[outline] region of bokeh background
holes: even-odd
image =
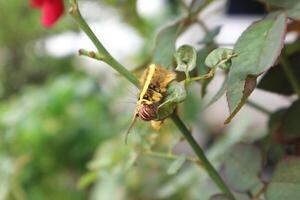
[[[77,55],[78,49],[95,50],[95,47],[67,14],[51,29],[44,28],[40,23],[40,14],[38,10],[33,10],[26,0],[0,0],[0,200],[68,200],[91,199],[95,200],[142,199],[206,199],[217,191],[202,169],[188,161],[176,174],[172,168],[173,159],[147,153],[147,148],[155,148],[162,152],[173,151],[179,155],[183,154],[192,155],[191,151],[186,144],[182,142],[177,130],[168,122],[158,134],[146,123],[138,122],[130,135],[128,145],[124,145],[124,135],[131,120],[138,91],[117,74],[108,65]],[[176,19],[185,13],[181,1],[161,0],[80,0],[80,7],[83,15],[104,45],[118,60],[138,75],[151,53],[156,33],[165,24]],[[223,122],[228,114],[227,105],[224,97],[209,109],[202,112],[199,86],[195,85],[186,101],[179,110],[201,145],[206,148],[207,155],[217,167],[223,155],[237,141],[252,141],[266,134],[267,118],[264,114],[246,105],[232,123],[224,128]],[[221,25],[221,31],[215,40],[225,47],[232,47],[242,31],[254,21],[261,18],[264,12],[261,8],[247,11],[238,6],[232,7],[229,2],[218,0],[200,15],[210,29]],[[258,90],[250,97],[271,111],[290,104],[290,99]],[[200,48],[199,41],[205,36],[200,26],[194,25],[178,39],[176,45],[189,44]],[[208,96],[213,95],[219,88],[224,78],[223,73],[217,73],[208,90]],[[287,40],[293,40],[292,34]]]

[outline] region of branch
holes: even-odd
[[[71,6],[69,10],[70,14],[80,27],[86,34],[97,48],[98,52],[101,56],[102,60],[109,65],[123,76],[133,84],[137,87],[139,87],[139,80],[129,71],[121,64],[116,60],[111,55],[106,49],[103,45],[98,39],[89,26],[83,18],[79,10],[77,0],[70,0]]]

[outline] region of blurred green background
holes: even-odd
[[[65,14],[57,25],[52,29],[45,29],[40,23],[40,12],[29,7],[29,2],[16,0],[8,1],[0,0],[0,7],[0,113],[0,199],[34,200],[47,199],[51,200],[100,199],[116,199],[125,197],[125,189],[132,192],[127,194],[129,199],[147,199],[147,195],[151,195],[158,182],[167,181],[167,177],[159,177],[157,170],[147,164],[142,164],[136,172],[129,172],[126,167],[129,157],[134,156],[131,148],[125,145],[123,135],[128,127],[134,106],[135,93],[132,89],[128,96],[126,81],[118,81],[118,77],[111,73],[108,81],[101,81],[105,77],[99,73],[92,73],[78,62],[77,48],[69,54],[59,55],[47,51],[47,43],[52,37],[66,33],[80,34],[74,22]],[[101,1],[82,1],[84,6],[86,2],[92,5],[99,4],[99,8],[95,8],[95,13],[105,9],[109,11],[108,15],[113,15],[116,11],[142,38],[150,37],[155,31],[151,29],[158,25],[159,19],[155,22],[142,21],[134,11],[136,1]],[[170,17],[176,14],[177,5],[170,4],[168,10],[164,15]],[[147,55],[143,51],[132,59],[137,63]],[[148,188],[142,188],[146,183],[138,176],[144,176],[154,180],[147,182]],[[131,109],[124,113],[119,107],[128,107],[128,103]],[[125,94],[133,100],[128,102],[122,100]],[[104,155],[98,158],[97,149]],[[129,178],[124,177],[128,173],[132,173]],[[153,178],[149,173],[156,174]],[[93,62],[94,68],[99,68]],[[103,168],[99,173],[97,168]],[[60,49],[60,45],[53,48]],[[92,173],[88,165],[91,160],[90,166]]]

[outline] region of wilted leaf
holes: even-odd
[[[186,156],[180,156],[180,157],[172,162],[167,171],[167,174],[172,175],[177,173],[178,171],[182,166],[186,160]]]
[[[211,196],[209,200],[231,200],[228,198],[223,194],[215,194],[217,195],[213,195],[212,198]]]
[[[233,51],[235,50],[224,48],[217,48],[210,53],[205,60],[205,64],[210,68],[220,68],[226,70],[228,70],[231,66],[232,62],[231,60],[232,58],[237,56],[237,54]]]
[[[175,56],[177,64],[176,71],[181,71],[187,73],[193,70],[196,66],[197,53],[194,47],[188,45],[184,45],[180,47],[178,47],[180,48],[176,51]]]
[[[300,189],[299,191],[300,185],[300,159],[297,157],[288,157],[290,158],[283,159],[278,165],[275,170],[271,181],[267,189],[266,195],[266,199],[269,200],[298,200],[300,196]]]
[[[248,191],[252,189],[256,186],[260,184],[259,174],[261,170],[262,166],[262,158],[259,150],[255,146],[248,144],[236,144],[231,150],[228,154],[225,160],[224,167],[224,175],[227,182],[233,189],[237,191],[242,192]]]
[[[173,56],[175,52],[176,49],[175,44],[179,28],[180,28],[180,24],[181,23],[177,22],[175,23],[167,26],[162,29],[158,34],[156,38],[156,41],[153,53],[152,63],[159,64],[167,68],[171,66],[173,62]]]
[[[233,59],[232,67],[229,73],[227,93],[227,99],[230,111],[230,115],[224,123],[229,123],[231,120],[244,104],[249,96],[255,88],[256,81],[256,77],[273,66],[282,49],[286,27],[286,17],[284,13],[277,16],[270,16],[252,25],[241,35],[236,44],[234,49],[238,56],[237,58]]]
[[[177,104],[185,100],[185,99],[187,95],[185,87],[184,82],[180,82],[174,81],[170,83],[167,90],[167,95],[164,102],[158,107],[158,113],[159,119],[163,119],[165,118],[174,112],[175,107],[176,109]]]

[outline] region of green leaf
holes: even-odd
[[[300,20],[300,2],[296,4],[292,7],[292,8],[287,11],[287,13],[288,17],[293,19],[296,20]]]
[[[282,108],[278,110],[271,114],[268,124],[269,127],[271,131],[277,131],[281,126],[281,124],[280,124],[287,111],[287,109],[286,108]]]
[[[88,172],[82,176],[79,180],[77,188],[78,187],[79,189],[83,189],[87,187],[95,181],[98,177],[98,176],[97,172]]]
[[[292,104],[290,108],[288,108],[285,118],[283,122],[283,129],[285,133],[285,136],[292,139],[299,138],[300,136],[300,125],[299,121],[300,107],[300,100],[298,100]]]
[[[180,24],[181,23],[177,22],[175,23],[167,26],[162,29],[158,34],[156,38],[156,41],[153,53],[152,63],[159,64],[167,68],[170,68],[173,62],[173,56],[175,52],[176,49],[175,44],[177,36],[178,31],[180,27]]]
[[[232,63],[231,59],[237,56],[237,54],[233,51],[235,50],[224,48],[217,48],[210,53],[205,60],[205,64],[210,68],[220,68],[224,70],[228,70],[231,67]]]
[[[219,34],[221,30],[221,26],[218,26],[214,28],[208,32],[205,36],[199,43],[202,44],[212,44],[210,43],[214,42],[214,38]]]
[[[224,123],[229,123],[231,120],[244,104],[249,96],[255,88],[256,84],[256,78],[261,74],[273,66],[280,53],[283,46],[284,39],[287,21],[285,14],[281,14],[277,16],[274,16],[272,15],[252,25],[241,35],[236,44],[234,49],[238,56],[237,58],[233,59],[232,67],[229,73],[227,93],[227,99],[230,111],[230,115]]]
[[[179,47],[175,54],[175,58],[177,63],[176,71],[181,71],[187,73],[193,70],[196,66],[197,53],[194,47],[187,45],[181,45],[183,46]]]
[[[291,0],[263,0],[264,2],[269,4],[273,6],[280,7],[281,7],[286,10],[287,16],[292,19],[296,20],[300,20],[300,3],[299,1]]]
[[[187,95],[187,93],[185,87],[184,82],[180,82],[174,81],[170,83],[167,90],[167,95],[164,101],[158,108],[158,113],[159,119],[163,119],[172,114],[174,111],[178,103],[184,101]]]
[[[215,194],[217,195],[213,195],[212,198],[211,196],[209,200],[231,200],[229,199],[223,194]]]
[[[172,175],[177,173],[182,166],[186,160],[186,156],[180,156],[180,157],[172,162],[167,171],[167,174]]]
[[[285,8],[290,8],[294,6],[296,4],[294,3],[298,3],[294,0],[260,0],[271,5],[276,6],[282,7]]]
[[[211,68],[208,68],[205,64],[205,60],[209,54],[210,52],[208,48],[204,48],[200,50],[197,53],[196,65],[199,73],[199,75],[203,75],[207,74],[210,69]]]
[[[281,139],[280,143],[281,142],[285,142],[289,143],[298,138],[300,138],[300,125],[299,121],[300,105],[300,100],[296,100],[289,108],[281,109],[272,114],[269,121],[269,126],[271,133],[276,134],[281,137],[275,137]]]
[[[300,163],[300,159],[297,157],[291,157],[283,159],[276,168],[272,177],[272,179],[267,189],[266,194],[266,199],[269,200],[298,200],[300,196]]]
[[[259,174],[261,170],[262,166],[262,159],[260,151],[255,146],[248,144],[236,144],[227,155],[225,160],[224,167],[224,175],[227,182],[233,189],[239,192],[244,192],[256,188],[254,187],[260,184]]]
[[[207,74],[209,72],[210,68],[208,68],[205,64],[205,60],[208,55],[210,51],[208,48],[203,48],[197,52],[197,56],[196,65],[198,70],[198,74],[199,76]],[[206,93],[207,88],[210,82],[213,78],[213,77],[209,79],[207,79],[201,80],[201,97],[204,97]]]
[[[294,94],[294,91],[284,71],[283,71],[281,63],[279,63],[279,64],[271,68],[263,77],[259,83],[257,87],[261,89],[276,93],[283,95],[290,95]],[[285,47],[285,52],[290,64],[292,72],[295,74],[295,77],[300,77],[300,68],[298,67],[300,64],[299,55],[300,57],[300,42],[298,39],[297,41],[291,44],[286,44]]]
[[[287,95],[287,96],[295,94],[294,93],[294,91],[288,79],[283,70],[281,65],[280,64],[271,68],[263,77],[260,81],[257,86],[257,88],[282,95]],[[292,70],[295,75],[296,73],[298,78],[300,75],[300,68],[292,66],[291,70]]]

